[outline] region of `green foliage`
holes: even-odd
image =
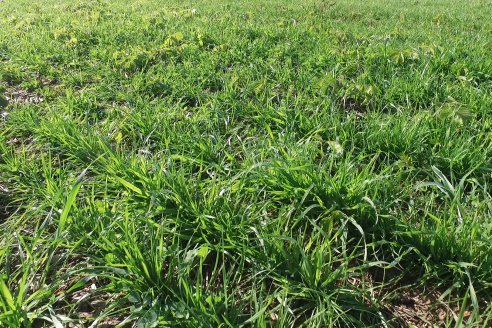
[[[167,1],[145,0],[133,3],[121,0],[33,1],[22,0],[0,2],[0,256],[0,327],[118,326],[123,327],[389,327],[434,325],[487,327],[492,321],[492,250],[492,116],[491,6],[486,1],[470,0],[465,7],[451,1],[282,1]]]

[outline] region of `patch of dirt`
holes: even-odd
[[[6,99],[8,100],[9,104],[36,104],[40,103],[44,101],[43,97],[27,90],[24,90],[19,88],[15,88],[13,89],[8,89],[5,94]]]
[[[71,323],[70,327],[76,328],[86,326],[83,324],[92,323],[100,317],[107,308],[111,304],[115,301],[115,296],[109,293],[102,292],[97,292],[97,287],[95,282],[82,289],[72,294],[70,298],[70,302],[77,303],[76,310],[78,323]],[[98,322],[97,327],[114,327],[126,320],[124,316],[114,316],[110,315],[103,318]]]
[[[94,323],[97,319],[97,327],[114,327],[126,320],[124,316],[110,314],[106,315],[105,313],[110,305],[117,301],[122,296],[119,294],[109,293],[102,290],[107,281],[103,279],[94,276],[90,277],[88,276],[82,278],[85,282],[85,286],[79,289],[66,294],[65,293],[72,285],[81,279],[81,277],[77,277],[63,285],[54,293],[58,295],[65,295],[64,300],[57,303],[58,311],[62,313],[68,311],[65,315],[73,319],[67,326],[71,328],[82,328]],[[87,261],[83,256],[74,258],[69,264],[69,267],[74,267]]]
[[[436,286],[425,287],[418,284],[420,276],[419,271],[407,271],[396,268],[387,269],[377,268],[372,268],[365,278],[367,284],[368,282],[375,291],[374,297],[381,301],[380,305],[385,316],[392,325],[396,327],[407,327],[411,326],[421,328],[444,326],[449,319],[453,317],[453,313],[459,313],[458,304],[450,304],[445,300],[441,300],[444,290]],[[471,315],[466,311],[465,318]],[[446,299],[450,298],[449,294]]]
[[[436,325],[443,326],[451,314],[451,310],[438,299],[442,295],[438,292],[427,292],[417,289],[408,289],[401,292],[399,298],[393,300],[386,305],[386,311],[393,321],[395,325],[402,327],[407,327],[411,325],[420,328],[433,327]]]
[[[346,110],[345,111],[349,113],[353,113],[359,118],[363,116],[368,110],[367,106],[356,100],[354,99],[348,98],[342,100],[341,103],[342,108]]]

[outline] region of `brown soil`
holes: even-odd
[[[35,104],[40,103],[44,101],[43,97],[40,96],[32,92],[18,88],[8,89],[5,95],[7,99],[10,104]]]

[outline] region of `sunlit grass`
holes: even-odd
[[[102,326],[141,327],[366,327],[426,325],[487,327],[492,321],[492,218],[492,56],[492,3],[474,0],[462,5],[451,1],[351,1],[345,2],[301,1],[143,1],[135,2],[95,0],[0,2],[0,294],[0,327]]]

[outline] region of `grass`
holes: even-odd
[[[0,107],[0,325],[7,327],[300,327],[406,327],[415,326],[484,327],[492,324],[492,115],[492,2],[472,0],[464,4],[449,0],[389,1],[205,1],[151,1],[61,0],[33,1],[0,1]]]

